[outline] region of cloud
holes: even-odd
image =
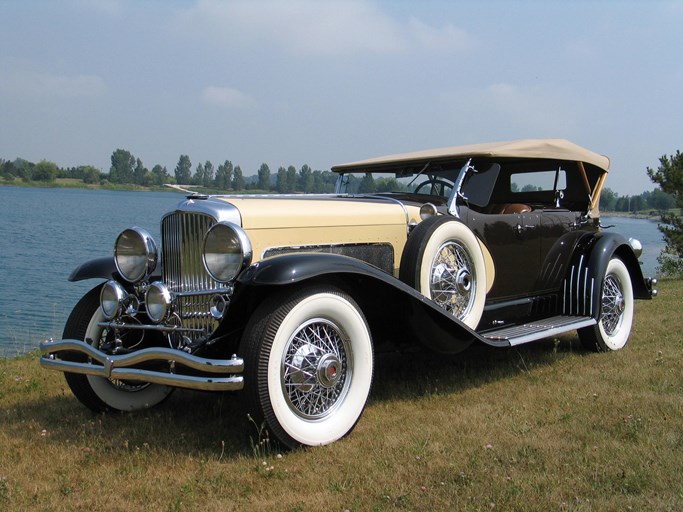
[[[72,98],[95,97],[103,94],[106,89],[105,81],[100,77],[95,75],[75,75],[73,76],[17,71],[0,77],[0,93],[17,97],[28,97],[36,99],[47,98]]]
[[[462,51],[471,46],[472,42],[471,38],[465,31],[454,26],[450,23],[440,28],[428,25],[417,18],[410,18],[408,26],[413,40],[421,47],[428,50]]]
[[[211,37],[225,46],[266,44],[296,55],[329,56],[341,56],[363,54],[394,54],[413,49],[448,50],[467,48],[470,39],[467,33],[449,24],[439,28],[433,27],[414,17],[404,23],[390,16],[371,2],[334,0],[325,2],[306,0],[251,2],[242,1],[224,2],[216,0],[200,0],[197,4],[180,12],[174,23],[175,32],[188,34],[192,37]],[[202,27],[202,31],[188,31],[187,27]]]
[[[225,108],[233,108],[242,109],[255,107],[257,104],[253,98],[237,89],[228,87],[208,86],[203,89],[202,96],[204,101],[210,104]]]

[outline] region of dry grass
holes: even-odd
[[[475,349],[455,358],[416,355],[380,356],[372,399],[354,433],[344,440],[326,447],[279,454],[246,419],[235,396],[180,392],[157,409],[139,414],[92,415],[71,396],[60,374],[39,369],[35,356],[0,360],[0,510],[165,510],[169,511],[268,510],[554,510],[565,511],[680,510],[683,506],[683,346],[679,308],[683,301],[683,281],[664,281],[656,301],[638,303],[635,330],[628,348],[612,355],[582,352],[574,335],[510,350]]]

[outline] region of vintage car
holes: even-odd
[[[85,406],[97,411],[143,409],[161,403],[175,387],[215,391],[241,391],[249,414],[288,447],[328,444],[348,434],[361,416],[371,389],[376,349],[389,345],[403,350],[422,346],[438,354],[456,354],[474,343],[504,348],[575,330],[586,348],[601,351],[619,350],[627,344],[634,316],[634,299],[649,299],[656,293],[654,280],[644,278],[639,265],[640,243],[601,228],[599,217],[599,196],[609,168],[609,159],[561,139],[548,139],[470,145],[395,155],[335,166],[338,177],[334,195],[189,195],[161,219],[161,250],[146,230],[136,227],[124,230],[115,241],[113,255],[79,265],[69,280],[105,279],[79,301],[67,321],[62,340],[41,343],[41,366],[64,372],[70,389]]]

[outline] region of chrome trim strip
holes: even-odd
[[[91,375],[112,379],[135,380],[191,389],[217,391],[238,390],[243,388],[243,377],[239,375],[217,377],[216,374],[238,374],[244,372],[244,360],[235,356],[229,360],[203,358],[172,349],[160,348],[148,348],[130,354],[118,355],[108,355],[82,341],[68,339],[59,341],[47,340],[40,344],[41,356],[40,364],[45,368],[72,373]],[[60,360],[54,356],[64,351],[81,353],[101,364]],[[139,363],[156,362],[169,363],[169,372],[157,371],[130,367]],[[180,370],[179,365],[205,373],[200,376],[169,373]]]
[[[213,288],[194,291],[181,291],[171,292],[173,296],[178,297],[188,297],[208,295],[225,294],[232,294],[235,289],[232,287],[223,287],[221,288]]]
[[[207,330],[200,328],[193,328],[174,325],[141,324],[135,324],[131,323],[129,324],[118,322],[98,322],[98,326],[111,329],[142,330],[149,330],[163,332],[192,332],[200,334],[205,334]],[[211,314],[209,312],[205,315]]]
[[[409,215],[407,208],[403,202],[393,197],[379,195],[370,194],[366,195],[354,195],[348,196],[353,198],[357,197],[377,199],[387,200],[388,202],[398,204],[403,210],[406,221],[406,227],[408,234],[410,229],[409,222],[410,222]]]

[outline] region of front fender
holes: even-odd
[[[68,279],[70,282],[74,282],[94,278],[113,279],[120,278],[113,257],[105,257],[87,261],[79,265],[70,275]]]
[[[482,337],[414,289],[390,275],[360,260],[336,254],[307,253],[285,255],[260,261],[244,271],[237,280],[233,297],[224,322],[234,330],[236,321],[246,323],[251,311],[268,295],[285,287],[303,286],[314,283],[323,283],[340,288],[353,297],[365,314],[376,341],[391,341],[395,338],[409,338],[438,353],[452,354],[463,350],[476,340],[492,345],[499,346]]]

